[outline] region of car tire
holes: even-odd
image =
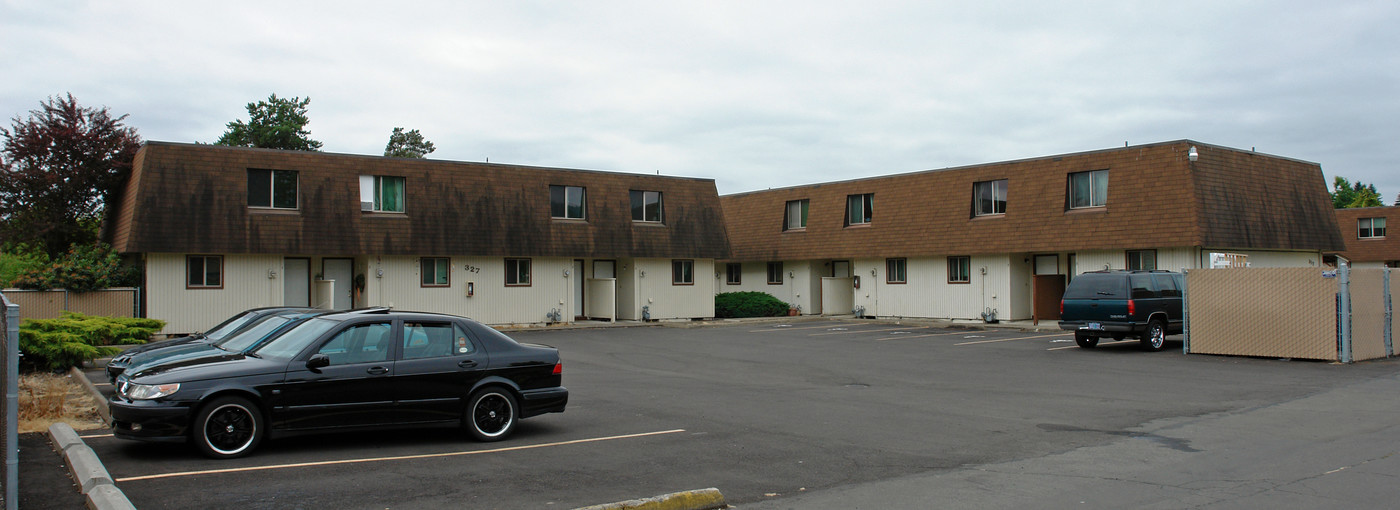
[[[264,421],[260,410],[256,404],[245,398],[233,396],[227,396],[215,399],[202,406],[195,420],[192,432],[192,439],[196,447],[206,456],[217,459],[230,459],[245,456],[255,448],[264,434]]]
[[[1162,349],[1165,341],[1166,331],[1165,325],[1159,320],[1154,319],[1148,323],[1147,327],[1140,337],[1141,346],[1143,350],[1154,351],[1158,351]]]
[[[479,441],[489,442],[503,440],[512,433],[516,426],[519,414],[515,398],[509,390],[499,387],[488,387],[473,393],[468,402],[464,418],[464,425],[472,436]]]
[[[1087,349],[1096,347],[1098,343],[1098,337],[1093,336],[1081,333],[1076,333],[1075,338],[1076,344],[1081,348]]]

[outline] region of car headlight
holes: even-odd
[[[134,400],[146,400],[159,398],[172,395],[178,391],[180,387],[180,383],[176,383],[153,385],[147,385],[127,382],[120,389],[122,394],[128,398]]]

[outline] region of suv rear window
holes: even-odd
[[[1126,279],[1119,275],[1086,273],[1078,276],[1070,283],[1064,295],[1064,299],[1126,299],[1128,294]]]
[[[1129,279],[1132,289],[1132,299],[1150,299],[1158,296],[1151,283],[1152,275],[1148,274],[1130,274]]]

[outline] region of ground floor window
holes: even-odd
[[[781,285],[783,282],[783,263],[780,261],[776,262],[767,262],[767,283],[771,285]]]
[[[952,256],[948,258],[948,283],[970,283],[970,256]]]
[[[672,260],[673,285],[694,285],[694,260]]]
[[[742,264],[738,263],[728,263],[726,266],[726,283],[730,285],[738,285],[742,283]]]
[[[190,255],[186,257],[187,265],[187,288],[222,288],[222,255]]]
[[[508,286],[527,286],[531,285],[531,259],[513,259],[509,258],[505,260],[505,284]]]
[[[449,286],[450,263],[450,259],[445,257],[425,257],[420,260],[421,286],[426,287],[442,287]]]
[[[1157,269],[1156,258],[1156,250],[1130,250],[1126,252],[1127,262],[1126,269],[1133,270],[1153,270]]]
[[[901,258],[887,259],[886,276],[887,274],[887,283],[896,284],[903,284],[907,282],[907,259]]]

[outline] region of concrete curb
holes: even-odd
[[[75,366],[70,368],[70,376],[78,380],[93,397],[97,411],[106,424],[110,425],[112,421],[107,400],[102,394],[88,378],[83,370]]]
[[[115,486],[111,477],[93,450],[87,446],[69,424],[60,422],[49,426],[49,434],[52,441],[62,449],[64,459],[74,480],[79,484],[81,492],[87,497],[87,508],[95,510],[111,510],[134,509],[134,507],[120,490]]]
[[[729,508],[719,490],[715,488],[708,488],[699,490],[685,491],[648,498],[584,507],[575,510],[713,510]]]

